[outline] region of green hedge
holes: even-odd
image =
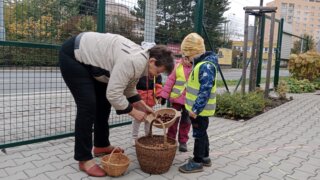
[[[2,51],[0,55],[0,66],[10,67],[11,66],[57,66],[58,64],[58,50],[54,49],[32,48],[20,47],[0,46],[1,51]]]
[[[289,92],[292,93],[304,93],[315,92],[316,90],[316,83],[317,82],[313,83],[306,79],[302,80],[298,80],[293,78],[290,78],[288,81]]]
[[[241,93],[236,93],[232,94],[226,93],[219,95],[218,93],[217,98],[217,103],[216,116],[221,117],[223,117],[233,119],[246,119],[251,118],[258,114],[262,112],[266,106],[267,102],[264,98],[262,93],[257,93],[253,92],[255,93],[250,93],[243,95],[239,94]]]

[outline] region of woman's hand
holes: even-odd
[[[150,107],[142,100],[139,101],[132,104],[134,108],[135,108],[140,111],[142,111],[148,114],[154,114],[154,110]]]
[[[135,119],[139,121],[144,121],[146,116],[146,113],[145,113],[134,108],[133,108],[131,112],[128,114],[131,116]]]
[[[145,112],[148,114],[155,114],[153,109],[147,105],[145,103]]]

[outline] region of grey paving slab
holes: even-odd
[[[29,177],[23,172],[17,172],[17,173],[9,175],[9,176],[1,178],[3,180],[10,180],[8,179],[13,180],[18,180],[25,179],[29,179]]]
[[[41,174],[35,177],[30,177],[30,180],[50,180],[50,178],[49,178],[43,174]]]
[[[0,179],[7,177],[8,177],[8,175],[4,169],[0,169]]]
[[[279,107],[247,121],[240,122],[218,118],[212,118],[208,130],[208,134],[210,141],[210,154],[213,163],[213,167],[206,167],[202,173],[185,174],[178,172],[178,167],[185,163],[192,155],[193,144],[194,142],[190,131],[190,139],[188,143],[189,152],[183,153],[177,152],[172,166],[168,172],[160,175],[153,175],[147,174],[141,171],[136,155],[135,150],[130,141],[131,133],[131,125],[114,128],[110,130],[111,137],[110,138],[112,143],[123,148],[132,161],[126,173],[122,176],[116,179],[127,180],[158,179],[164,179],[191,180],[196,179],[239,180],[264,179],[316,180],[320,179],[320,130],[320,118],[319,116],[320,110],[314,107],[320,107],[320,96],[309,94],[304,94],[300,95],[294,95],[294,100]],[[100,179],[115,179],[110,177],[97,178],[89,177],[84,173],[79,171],[77,162],[73,159],[74,137],[16,147],[7,149],[7,154],[0,153],[0,179],[66,179],[70,180],[77,179],[91,180]],[[161,134],[162,130],[154,129],[155,134]],[[17,120],[18,126],[20,119],[18,118],[24,114],[19,114]],[[57,110],[56,113],[62,113]],[[100,162],[97,157],[97,162]]]
[[[57,168],[56,168],[50,164],[45,164],[44,166],[38,167],[32,169],[28,169],[24,171],[28,176],[29,177],[35,177],[42,174],[46,172],[53,171],[57,170]]]

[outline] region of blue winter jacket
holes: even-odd
[[[218,59],[217,55],[213,52],[209,51],[194,60],[194,66],[198,63],[203,61],[207,61],[211,62],[215,64],[216,68],[210,63],[205,63],[200,66],[199,73],[199,77],[200,89],[198,95],[192,108],[192,111],[198,115],[199,114],[200,114],[206,105],[208,101],[210,96],[211,90],[215,83],[215,78],[217,74],[216,69],[217,67],[218,69]]]

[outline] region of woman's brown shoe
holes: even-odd
[[[83,162],[79,162],[79,169],[82,171],[86,172],[89,176],[100,177],[106,176],[106,175],[105,171],[96,164],[95,163],[91,166],[87,167],[86,165],[88,164],[85,164],[90,162],[88,161],[81,161]]]
[[[124,150],[118,147],[119,148],[109,145],[111,146],[105,147],[93,147],[93,153],[95,157],[97,157],[109,154],[116,148],[117,148],[114,152],[114,153],[118,153],[122,152],[123,154]]]

